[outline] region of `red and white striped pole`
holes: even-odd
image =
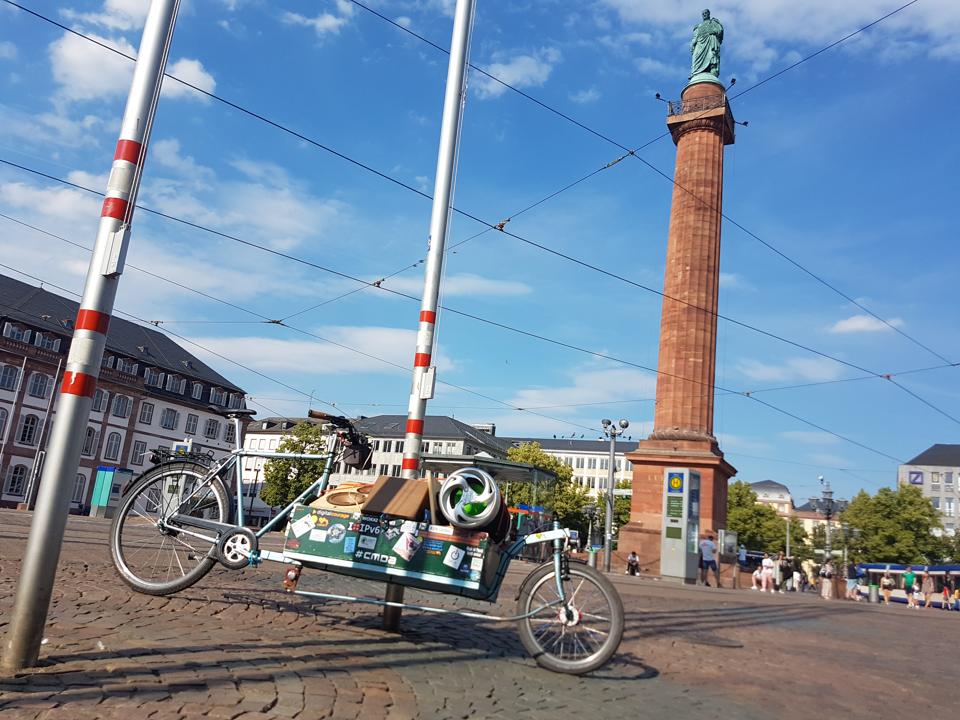
[[[402,465],[402,477],[412,479],[418,476],[420,467],[421,445],[427,401],[433,397],[435,370],[432,359],[435,346],[435,331],[440,285],[456,165],[466,85],[467,58],[474,13],[475,0],[458,0],[455,13],[439,147],[430,229],[429,248],[425,273],[425,280],[414,361],[412,389],[409,402]]]
[[[180,0],[152,0],[146,21],[102,211],[96,242],[88,271],[56,409],[57,419],[54,423],[21,572],[2,665],[13,672],[36,664],[49,607],[86,426],[103,356],[107,331],[130,237],[130,224]]]

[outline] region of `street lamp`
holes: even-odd
[[[612,541],[612,523],[614,508],[615,464],[616,438],[621,435],[629,426],[629,421],[622,418],[616,426],[611,420],[606,418],[601,421],[604,434],[610,439],[609,462],[606,502],[604,549],[604,570],[609,573],[611,569]]]
[[[823,475],[817,478],[823,487],[822,494],[822,511],[826,519],[825,540],[825,560],[832,558],[831,535],[831,519],[833,515],[835,507],[833,497],[833,493],[829,481],[825,481]]]

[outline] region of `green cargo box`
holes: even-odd
[[[283,555],[311,567],[347,575],[475,598],[490,599],[498,587],[497,573],[502,555],[498,546],[491,542],[486,532],[473,532],[390,517],[341,512],[299,505],[294,507],[287,527]]]

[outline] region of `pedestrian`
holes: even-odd
[[[774,592],[772,588],[775,563],[768,553],[765,552],[761,563],[761,580],[762,586],[761,591],[765,592],[769,591]]]
[[[791,590],[794,592],[799,592],[803,590],[802,583],[803,574],[800,570],[795,558],[790,558],[792,571],[792,585]]]
[[[752,579],[753,581],[751,589],[754,590],[760,590],[762,581],[761,576],[762,576],[761,567],[758,565],[754,570],[752,574]]]
[[[792,579],[792,569],[790,561],[782,551],[779,555],[778,564],[778,568],[780,577],[778,589],[780,593],[784,593],[790,588]]]
[[[861,601],[859,590],[858,577],[858,570],[855,562],[851,559],[846,568],[846,598],[850,600]]]
[[[716,587],[720,588],[720,577],[717,559],[717,547],[714,541],[712,534],[708,534],[706,538],[700,541],[699,548],[702,560],[701,573],[701,580],[703,584],[709,587],[708,576],[708,572],[713,571],[716,582]]]
[[[952,599],[954,593],[956,589],[956,582],[952,575],[950,570],[946,570],[944,575],[942,593],[941,609],[949,611],[951,609]]]
[[[827,558],[821,567],[819,575],[821,579],[821,598],[828,600],[833,599],[833,587],[834,567],[831,559]]]
[[[915,602],[915,598],[914,585],[916,577],[911,565],[907,567],[902,577],[903,583],[903,588],[907,598],[907,607],[912,608],[916,607]]]
[[[923,608],[932,608],[932,602],[935,589],[935,585],[934,578],[926,571],[923,572],[921,586],[921,591],[924,601]]]
[[[741,569],[744,570],[748,569],[747,566],[747,551],[746,546],[742,543],[740,543],[738,551],[738,563]]]
[[[889,605],[892,591],[895,585],[895,581],[887,570],[884,574],[881,580],[880,586],[884,599],[884,605]]]
[[[626,573],[632,576],[636,576],[639,575],[639,557],[635,551],[631,551],[627,558],[627,566]]]

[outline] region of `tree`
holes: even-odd
[[[946,557],[951,551],[947,539],[934,535],[934,531],[942,528],[937,511],[929,499],[924,497],[920,489],[914,486],[904,485],[896,489],[882,488],[873,497],[862,490],[850,503],[839,519],[862,532],[857,545],[865,562],[913,563],[934,563]]]
[[[738,542],[742,543],[749,549],[775,553],[785,551],[787,520],[779,516],[771,506],[757,502],[757,495],[746,482],[738,480],[728,487],[727,529],[737,532]],[[802,554],[807,535],[801,523],[795,519],[791,519],[791,552],[795,555]]]
[[[512,461],[526,463],[556,475],[556,481],[540,481],[535,487],[533,483],[521,483],[501,484],[501,491],[513,507],[520,504],[546,506],[567,527],[578,530],[585,538],[590,523],[582,509],[591,501],[586,489],[572,482],[572,469],[556,457],[545,452],[538,443],[532,442],[508,449],[508,458]]]
[[[264,469],[264,483],[260,496],[263,501],[273,507],[286,505],[294,500],[312,483],[322,476],[325,463],[321,460],[272,459],[266,463]],[[322,454],[326,451],[326,443],[322,425],[302,422],[292,428],[289,435],[284,436],[277,449],[281,453]]]
[[[631,496],[614,495],[614,508],[613,523],[616,528],[621,528],[630,521],[631,501]],[[606,491],[599,491],[596,499],[597,511],[597,518],[595,521],[602,530],[605,526],[606,510]],[[618,489],[627,489],[632,487],[632,482],[627,480],[616,481],[615,487]]]

